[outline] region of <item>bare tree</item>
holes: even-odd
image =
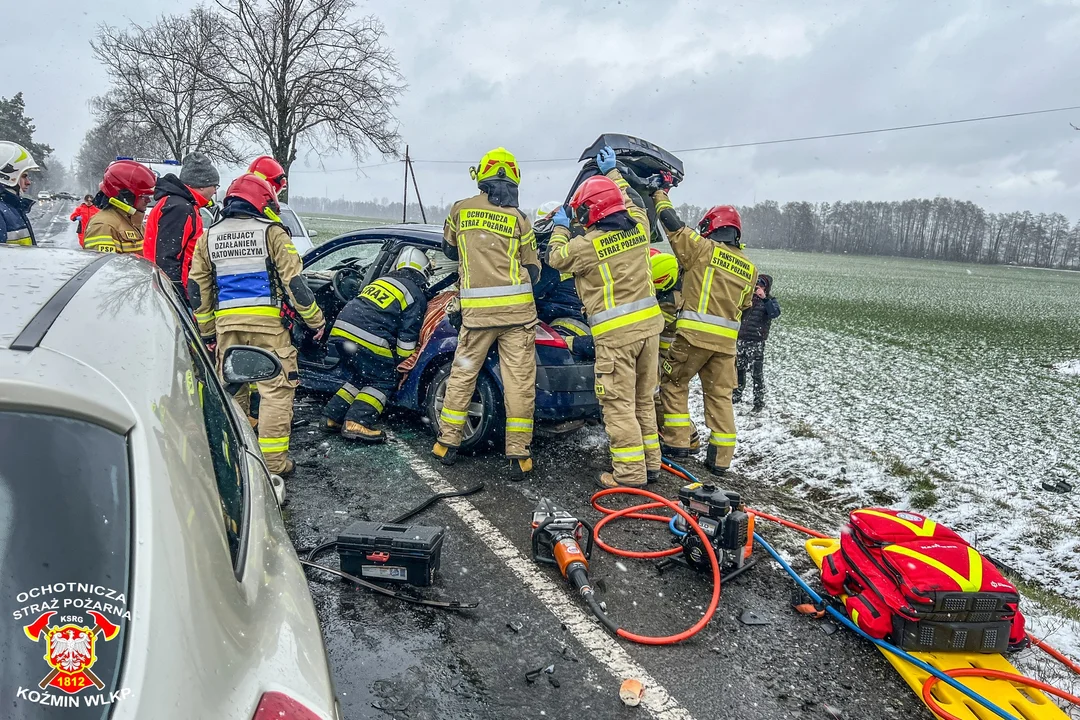
[[[376,18],[369,16],[357,21],[349,17],[354,5],[353,0],[214,0],[229,20],[229,41],[220,45],[223,61],[206,70],[227,98],[225,115],[253,140],[265,145],[288,172],[297,155],[299,142],[305,142],[318,152],[347,149],[360,160],[371,147],[385,155],[395,154],[400,140],[392,111],[403,88],[393,52],[382,45],[383,27]]]
[[[112,91],[98,100],[96,111],[99,121],[109,122],[123,116],[135,119],[163,140],[167,153],[177,160],[195,149],[221,161],[238,162],[241,155],[230,138],[231,117],[223,109],[224,95],[221,85],[210,78],[219,74],[223,60],[219,48],[229,43],[221,16],[204,8],[196,8],[186,15],[164,16],[150,26],[125,29],[101,26],[99,38],[91,42],[96,56],[104,65],[113,83]]]
[[[143,121],[130,112],[116,112],[116,105],[97,97],[91,104],[92,110],[97,117],[97,122],[86,134],[75,161],[77,182],[82,191],[93,193],[97,188],[106,167],[119,156],[158,157],[170,152],[164,139]],[[113,112],[105,112],[104,107],[113,107]]]

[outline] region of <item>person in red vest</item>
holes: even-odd
[[[91,217],[96,214],[99,210],[93,203],[93,197],[90,195],[86,195],[82,203],[76,207],[69,219],[74,222],[77,222],[77,234],[80,246],[84,245],[85,230]]]
[[[204,228],[200,210],[211,201],[218,188],[220,180],[219,172],[205,154],[193,152],[184,157],[179,177],[171,173],[158,178],[155,189],[156,203],[147,216],[143,251],[144,257],[158,265],[169,278],[180,297],[187,299],[186,285],[192,257],[198,238],[203,234]]]

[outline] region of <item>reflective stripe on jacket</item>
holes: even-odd
[[[280,224],[244,215],[226,217],[197,239],[189,275],[188,292],[203,337],[208,338],[223,330],[236,330],[277,333],[282,331],[281,304],[285,299],[308,327],[315,329],[324,326],[324,315],[300,275],[303,266],[289,235]]]
[[[595,228],[582,236],[571,239],[566,228],[556,227],[549,244],[548,264],[560,271],[573,273],[578,294],[584,304],[596,345],[619,347],[660,333],[664,325],[663,315],[654,293],[649,256],[649,223],[645,211],[634,204],[626,190],[628,186],[616,169],[607,174],[621,188],[625,209],[637,223],[630,230],[603,231]]]
[[[517,208],[496,206],[488,200],[485,192],[461,201],[453,206],[444,224],[444,241],[458,250],[460,299],[463,326],[471,328],[524,325],[537,320],[530,275],[527,266],[533,266],[538,275],[540,267],[531,223]]]
[[[415,352],[428,304],[423,289],[423,276],[417,271],[404,269],[394,271],[373,281],[362,290],[359,296],[347,303],[338,316],[331,331],[331,336],[355,343],[382,357],[405,359]]]
[[[686,225],[674,230],[668,227],[668,237],[681,269],[683,303],[676,322],[676,333],[696,347],[734,354],[743,310],[750,306],[758,272],[753,264],[738,247],[704,238]],[[656,192],[655,196],[658,214],[672,206],[664,192]]]
[[[141,227],[142,214],[129,215],[118,207],[110,206],[101,210],[90,219],[84,231],[84,249],[107,253],[142,253],[143,235]]]
[[[25,246],[36,245],[33,230],[28,218],[28,213],[34,202],[4,188],[0,188],[0,244],[25,245]]]

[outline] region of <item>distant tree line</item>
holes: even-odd
[[[792,249],[800,251],[895,256],[992,264],[1008,264],[1065,269],[1080,269],[1080,222],[1073,224],[1061,213],[1032,213],[1028,211],[991,213],[971,202],[939,197],[886,202],[862,201],[822,203],[765,201],[752,206],[739,208],[743,220],[745,241],[751,247]],[[685,221],[695,225],[707,208],[682,203],[676,209]]]

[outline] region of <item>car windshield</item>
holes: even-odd
[[[296,214],[289,208],[280,208],[279,216],[293,238],[298,237],[307,236]]]
[[[54,707],[59,703],[66,718],[106,718],[110,692],[124,692],[118,685],[129,612],[127,602],[131,556],[131,494],[126,437],[89,422],[31,413],[0,412],[0,579],[0,610],[8,621],[0,638],[0,679],[14,708],[13,717],[28,719],[57,717]]]
[[[316,273],[336,268],[345,263],[351,264],[361,271],[367,267],[377,256],[383,247],[384,239],[380,238],[375,238],[367,242],[349,245],[335,249],[319,259],[309,264],[305,263],[305,272],[312,272]]]

